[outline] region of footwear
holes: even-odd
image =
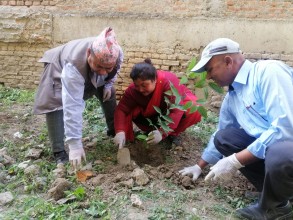
[[[245,208],[239,209],[236,210],[236,215],[242,219],[255,220],[292,220],[293,218],[293,213],[291,203],[290,205],[289,200],[286,205],[282,207],[276,207],[275,209],[265,210],[261,209],[258,204],[258,203],[251,205]]]
[[[245,194],[245,198],[251,199],[255,199],[259,198],[259,197],[261,193],[256,191],[246,191]]]
[[[110,137],[114,137],[115,135],[115,130],[107,130],[107,136]]]
[[[54,157],[55,157],[56,164],[62,163],[63,164],[67,163],[69,160],[68,153],[67,155],[66,151],[62,151],[60,152],[54,153]]]
[[[177,145],[175,146],[180,146],[181,144],[181,138],[178,136],[170,136],[172,135],[168,136],[168,138],[172,144]]]

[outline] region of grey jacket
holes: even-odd
[[[84,97],[89,97],[89,91],[86,91],[87,88],[92,88],[91,83],[91,79],[96,75],[91,70],[88,64],[87,59],[87,50],[95,38],[93,37],[75,40],[74,40],[67,43],[58,47],[51,49],[45,52],[43,57],[38,61],[45,64],[36,95],[35,100],[33,111],[34,114],[42,114],[62,109],[62,90],[61,75],[63,67],[66,63],[72,63],[75,67],[84,78],[85,80],[85,86]],[[117,60],[116,66],[113,70],[105,79],[107,81],[111,79],[120,71],[121,61]],[[123,53],[121,47],[120,49],[120,53]]]

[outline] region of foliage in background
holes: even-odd
[[[209,140],[211,136],[215,131],[218,123],[218,115],[215,113],[211,111],[207,111],[207,116],[206,118],[202,118],[202,120],[195,125],[187,129],[187,132],[201,140],[202,144],[202,149],[204,149],[208,143]]]
[[[214,82],[207,80],[207,72],[205,71],[201,73],[195,73],[190,71],[196,64],[196,59],[192,58],[188,65],[185,76],[180,79],[180,84],[188,84],[189,80],[193,80],[195,88],[201,89],[203,90],[204,98],[202,99],[198,99],[195,105],[191,100],[183,105],[182,106],[181,102],[184,97],[180,95],[178,91],[170,81],[170,90],[165,92],[166,96],[164,96],[164,100],[167,106],[166,112],[163,112],[158,106],[154,106],[155,111],[159,114],[158,118],[157,125],[153,123],[150,119],[146,118],[151,126],[158,130],[159,128],[166,134],[172,131],[172,130],[169,126],[170,123],[173,123],[173,120],[168,116],[171,109],[179,109],[183,111],[189,111],[190,114],[197,111],[204,117],[202,118],[207,118],[207,110],[204,106],[208,101],[210,92],[208,91],[211,89],[220,94],[224,92],[223,88],[219,86]],[[174,97],[175,97],[175,103],[171,102],[169,98],[167,96]],[[143,140],[147,137],[139,135],[136,139]]]
[[[6,104],[10,104],[14,102],[27,103],[28,103],[34,100],[34,91],[32,90],[28,90],[13,88],[4,87],[4,86],[0,84],[0,91],[1,91],[0,95],[0,99],[1,103]]]
[[[130,189],[120,186],[116,188],[109,194],[99,187],[86,187],[72,176],[65,177],[73,184],[67,196],[75,196],[76,199],[65,204],[57,204],[44,197],[54,179],[53,171],[56,167],[49,144],[44,121],[36,121],[35,116],[30,113],[34,94],[30,91],[0,87],[0,94],[1,110],[4,116],[7,112],[12,115],[13,120],[4,121],[0,128],[4,131],[16,128],[13,122],[18,120],[17,129],[25,135],[23,139],[8,138],[8,135],[0,136],[0,148],[6,147],[10,155],[16,160],[14,164],[2,166],[0,174],[0,193],[10,190],[15,198],[12,202],[2,207],[0,214],[0,219],[6,220],[15,219],[96,219],[125,219],[130,212],[137,209],[131,206],[130,195],[134,193],[139,194],[145,206],[143,211],[147,219],[208,219],[206,215],[213,216],[217,219],[225,219],[228,214],[232,212],[229,207],[242,207],[246,200],[230,191],[224,191],[225,188],[213,191],[210,187],[206,190],[220,196],[216,200],[224,201],[218,206],[201,204],[201,192],[196,188],[192,190],[184,190],[167,179],[155,179],[149,184],[141,188],[134,187]],[[105,136],[105,122],[100,105],[96,98],[87,100],[84,116],[84,137],[96,138],[96,145],[87,148],[87,161],[103,160],[103,164],[93,164],[93,170],[104,175],[108,166],[115,166],[117,150],[113,145],[112,140]],[[39,160],[31,160],[31,164],[37,165],[41,168],[38,177],[45,177],[44,185],[40,185],[36,180],[35,176],[25,174],[17,165],[26,160],[25,156],[28,150],[33,147],[44,148],[44,153]],[[190,135],[195,135],[201,138],[206,138],[213,130],[217,121],[217,115],[208,111],[207,116],[201,122],[190,128]],[[4,103],[15,104],[13,109]]]
[[[96,97],[92,97],[92,98],[86,100],[86,106],[83,114],[83,118],[87,123],[87,130],[83,131],[85,132],[84,135],[86,135],[89,133],[96,133],[105,131],[106,127],[106,125],[103,112],[99,102],[97,98]]]
[[[202,105],[207,103],[209,97],[210,89],[220,94],[223,94],[225,90],[214,82],[207,79],[207,73],[206,71],[199,73],[191,72],[191,70],[196,64],[196,58],[192,58],[188,64],[188,66],[186,71],[186,75],[181,78],[180,83],[183,84],[187,84],[191,78],[194,82],[195,89],[196,88],[202,89],[204,94],[204,98],[197,101],[197,103],[202,104]]]

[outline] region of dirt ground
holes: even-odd
[[[103,198],[108,202],[113,202],[112,210],[111,211],[113,219],[181,219],[179,212],[184,212],[202,219],[233,219],[233,212],[235,209],[235,198],[239,198],[241,202],[245,191],[254,191],[254,189],[240,173],[232,180],[219,188],[219,185],[212,183],[205,183],[203,178],[208,172],[208,168],[203,170],[203,174],[196,182],[192,182],[190,177],[183,177],[177,172],[184,167],[192,165],[200,158],[202,150],[202,144],[200,140],[193,136],[191,132],[187,131],[181,134],[182,144],[179,146],[173,146],[167,141],[155,146],[146,146],[142,143],[138,141],[127,145],[131,154],[131,164],[125,167],[121,167],[114,161],[105,161],[105,158],[95,158],[90,162],[94,165],[99,164],[103,164],[105,168],[102,172],[94,171],[93,177],[84,182],[83,186],[89,189],[92,189],[98,186],[103,190]],[[0,117],[1,131],[1,144],[5,141],[19,141],[26,145],[39,135],[44,127],[44,116],[33,116],[31,112],[32,109],[31,104],[15,104],[8,108],[1,107]],[[130,181],[134,171],[137,168],[143,170],[148,179],[148,183],[139,185]],[[160,206],[165,207],[174,207],[170,211],[164,211],[167,213],[166,218],[156,218],[154,214],[154,209]],[[139,194],[142,204],[137,206],[130,203],[130,198],[132,194]],[[85,140],[84,145],[88,145],[86,149],[88,155],[95,150],[94,146],[88,144],[94,136]],[[126,196],[126,204],[120,206],[114,203],[121,195]],[[19,132],[29,134],[23,139],[16,140],[15,132]],[[142,196],[142,191],[147,191],[152,193],[152,197]],[[52,162],[52,158],[47,156],[40,159]],[[185,195],[185,199],[179,199],[181,195]],[[180,211],[174,206],[180,206]],[[16,159],[16,163],[23,162]],[[1,211],[5,210],[4,206]]]

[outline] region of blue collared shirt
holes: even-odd
[[[282,141],[293,141],[293,69],[280,61],[270,60],[264,60],[252,63],[246,59],[232,84],[234,90],[228,92],[224,99],[221,108],[219,120],[218,130],[230,127],[242,128],[249,135],[257,139],[253,142],[247,148],[253,155],[264,160],[267,149],[271,144]],[[201,158],[209,160],[211,158],[220,157],[220,153],[214,150],[213,135]]]

